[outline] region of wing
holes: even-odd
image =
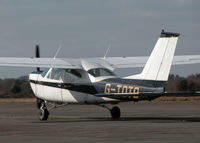
[[[144,67],[148,59],[148,57],[144,56],[142,57],[107,57],[105,60],[105,61],[110,64],[109,65],[115,69],[116,68],[131,68],[140,67]],[[176,65],[189,64],[193,64],[200,63],[200,55],[185,55],[181,56],[174,56],[172,65]]]
[[[193,64],[200,63],[200,55],[184,55],[186,56],[182,55],[184,56],[175,56],[173,60],[173,65],[177,65],[188,64]]]
[[[53,67],[58,68],[65,68],[78,69],[82,69],[82,68],[79,63],[80,63],[79,60],[71,59],[61,59],[45,58],[13,58],[1,57],[0,60],[0,66],[7,66],[24,67],[42,67],[49,68]]]
[[[59,68],[65,68],[78,69],[82,69],[81,62],[82,59],[73,59],[59,58],[53,59],[55,58],[15,58],[1,57],[0,60],[0,66],[6,66],[25,67],[39,67],[52,68],[50,67]],[[144,67],[148,59],[147,55],[142,57],[107,57],[106,59],[102,58],[91,58],[83,59],[89,62],[96,62],[101,64],[102,65],[111,69],[122,68],[127,68]],[[200,55],[185,55],[183,56],[174,56],[173,62],[173,66],[174,65],[191,64],[200,63]]]

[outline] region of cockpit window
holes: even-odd
[[[90,74],[94,76],[94,77],[107,76],[114,76],[114,73],[111,71],[105,68],[94,68],[96,69],[91,69],[87,72]]]

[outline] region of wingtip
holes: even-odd
[[[179,37],[180,35],[180,33],[169,32],[165,32],[164,28],[163,30],[162,28],[160,37]]]

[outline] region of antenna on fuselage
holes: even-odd
[[[108,47],[104,56],[104,59],[106,59],[106,57],[111,47],[111,42],[109,42]]]
[[[60,44],[54,56],[54,59],[56,59],[56,57],[60,51],[62,47]]]
[[[56,59],[56,57],[60,51],[62,47],[60,44],[53,58],[54,59]],[[51,66],[50,76],[51,78],[52,72],[53,66],[52,68]]]

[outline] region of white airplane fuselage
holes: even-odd
[[[29,80],[32,81],[37,81],[37,84],[34,82],[30,82],[31,87],[36,97],[43,100],[48,101],[56,102],[60,103],[77,104],[95,104],[112,103],[119,102],[119,100],[105,97],[97,97],[91,94],[84,93],[75,91],[69,90],[65,88],[61,88],[60,86],[63,82],[62,80],[58,80],[48,79],[44,77],[41,76],[41,74],[35,73],[31,73],[29,76]],[[57,83],[57,84],[58,87],[47,86],[49,85],[38,84],[41,82],[48,82],[53,84]]]

